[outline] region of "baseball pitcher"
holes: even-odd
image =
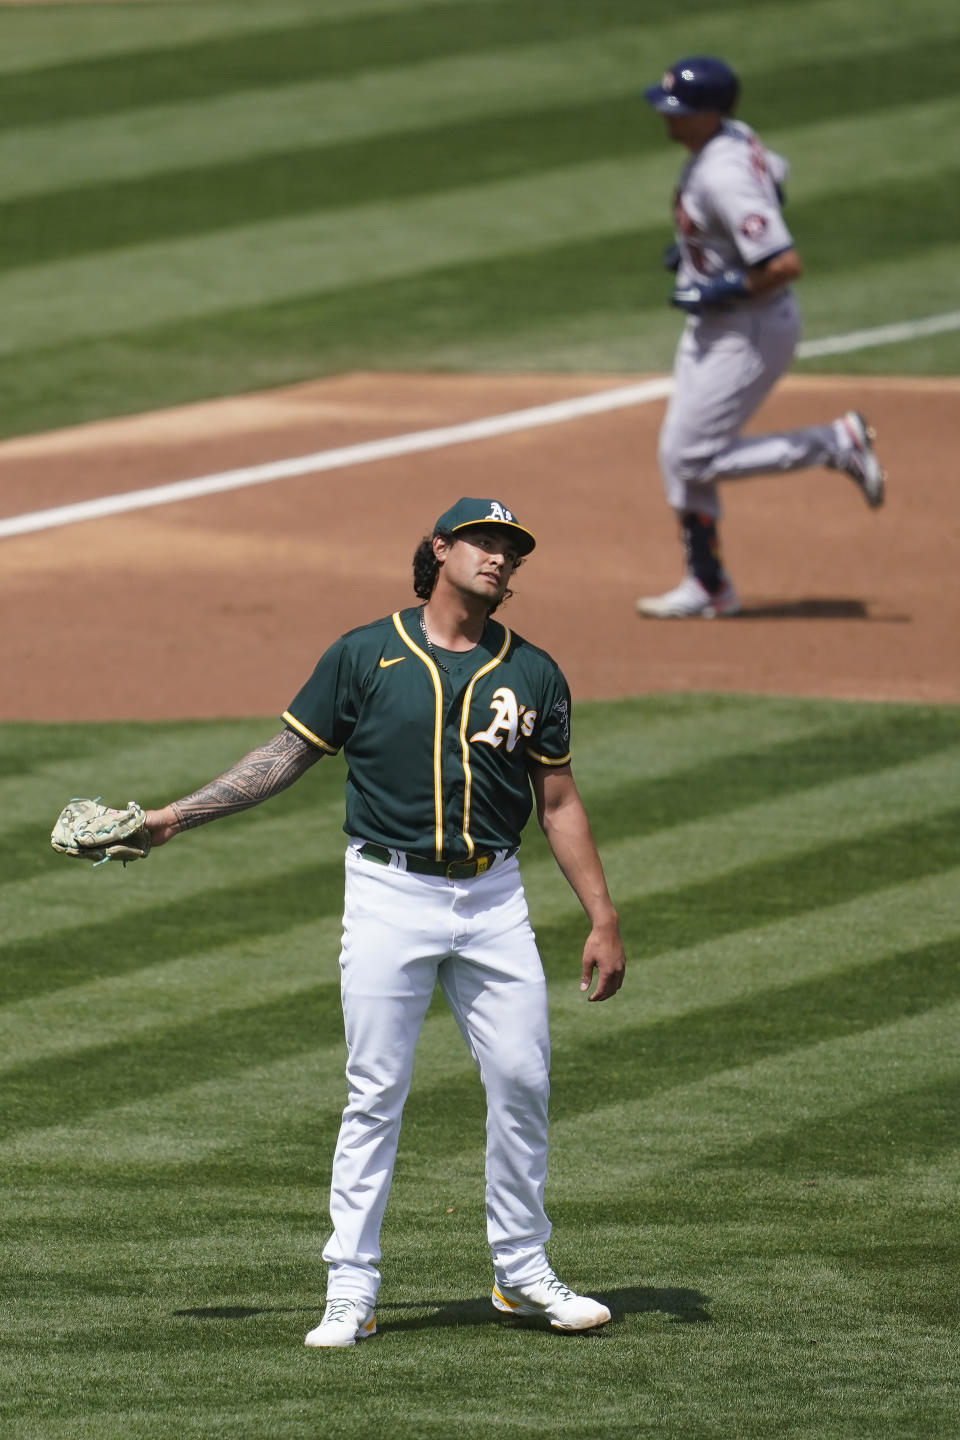
[[[283,731],[204,788],[145,817],[154,847],[183,831],[260,803],[295,782],[316,760],[342,751],[347,763],[345,887],[341,967],[348,1095],[333,1164],[326,1309],[305,1343],[312,1347],[346,1347],[375,1334],[381,1231],[419,1032],[436,985],[440,986],[479,1070],[487,1101],[486,1220],[493,1267],[492,1304],[506,1314],[539,1317],[558,1330],[588,1330],[610,1320],[608,1307],[565,1286],[552,1271],[544,1251],[551,1227],[544,1209],[549,1058],[546,987],[516,859],[522,831],[533,807],[560,868],[583,906],[589,923],[579,984],[589,1001],[605,1001],[618,993],[625,965],[616,912],[571,770],[569,689],[554,659],[492,618],[535,539],[498,500],[463,498],[442,515],[414,555],[414,589],[421,602],[345,634],[327,649],[285,713]]]

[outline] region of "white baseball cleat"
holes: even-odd
[[[860,412],[848,411],[844,416],[834,422],[842,449],[837,465],[850,477],[862,492],[870,508],[879,508],[884,502],[887,477],[872,448],[877,433]]]
[[[354,1346],[358,1341],[369,1337],[376,1333],[376,1322],[373,1308],[360,1299],[332,1299],[327,1303],[321,1323],[308,1333],[304,1342],[307,1347],[325,1348]]]
[[[657,596],[642,597],[636,601],[635,608],[638,614],[654,618],[715,618],[737,615],[741,608],[738,596],[730,580],[725,578],[720,590],[712,595],[696,577],[688,574],[676,588]]]
[[[591,1297],[578,1295],[560,1282],[551,1269],[537,1281],[527,1285],[512,1287],[494,1285],[491,1296],[494,1307],[500,1311],[520,1316],[536,1316],[548,1319],[553,1328],[565,1331],[582,1331],[606,1324],[612,1318],[609,1309]]]

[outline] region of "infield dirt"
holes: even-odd
[[[878,453],[892,475],[885,508],[871,513],[846,476],[818,470],[725,486],[724,556],[746,604],[743,616],[723,621],[651,621],[635,617],[634,598],[672,586],[680,576],[680,552],[656,471],[656,436],[665,401],[449,448],[245,489],[0,540],[2,719],[53,720],[279,715],[326,646],[344,630],[413,602],[409,565],[415,545],[441,511],[460,495],[497,496],[537,535],[538,546],[500,617],[559,659],[579,699],[687,689],[960,702],[960,589],[955,581],[959,517],[952,450],[960,388],[958,381],[793,377],[783,382],[750,428],[755,431],[823,421],[850,407],[863,408],[879,429]],[[0,508],[6,516],[509,411],[628,384],[628,376],[391,375],[363,373],[0,443]]]

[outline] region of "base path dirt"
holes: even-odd
[[[0,539],[1,664],[0,719],[83,720],[280,714],[328,644],[345,630],[413,602],[409,564],[416,544],[440,512],[461,495],[500,497],[538,537],[537,551],[520,572],[501,618],[559,659],[579,699],[687,689],[960,702],[960,589],[956,582],[958,510],[952,449],[960,387],[957,381],[800,377],[783,382],[751,427],[755,431],[824,421],[850,407],[863,408],[880,430],[878,452],[892,474],[886,507],[872,513],[846,476],[821,470],[726,485],[725,558],[745,601],[745,614],[729,621],[655,621],[636,618],[634,598],[669,587],[681,577],[681,558],[672,517],[663,499],[654,456],[663,401],[513,434]],[[629,384],[624,376],[434,376],[355,374],[285,389],[0,443],[0,509],[4,517],[510,411]]]

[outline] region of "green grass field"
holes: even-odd
[[[960,122],[960,36],[954,0],[915,0],[905,25],[902,0],[688,0],[682,11],[661,0],[239,0],[160,0],[156,3],[5,8],[0,13],[0,379],[5,395],[0,434],[18,433],[356,368],[592,370],[666,370],[678,327],[658,259],[668,235],[670,186],[682,158],[639,93],[676,55],[702,49],[728,54],[744,78],[743,114],[793,161],[788,217],[808,267],[802,291],[810,338],[956,309],[960,224],[955,136]],[[845,370],[951,372],[960,361],[960,333],[844,356]]]
[[[632,970],[616,1002],[587,1007],[577,988],[583,922],[537,831],[523,845],[525,878],[550,984],[554,1046],[552,1165],[548,1193],[556,1268],[610,1303],[616,1320],[601,1334],[564,1338],[493,1315],[482,1211],[482,1104],[478,1080],[449,1015],[438,1005],[426,1021],[386,1227],[380,1336],[354,1352],[306,1352],[301,1337],[320,1312],[329,1164],[344,1093],[336,960],[342,887],[342,762],[325,762],[269,806],[180,839],[142,865],[93,871],[48,851],[44,817],[78,789],[158,803],[188,790],[272,732],[268,721],[116,726],[8,725],[0,729],[3,1005],[4,1347],[11,1374],[0,1396],[0,1431],[14,1440],[42,1437],[451,1437],[534,1436],[951,1437],[960,1432],[956,1219],[960,906],[960,712],[954,709],[699,695],[581,706],[576,719],[576,769],[621,910]]]

